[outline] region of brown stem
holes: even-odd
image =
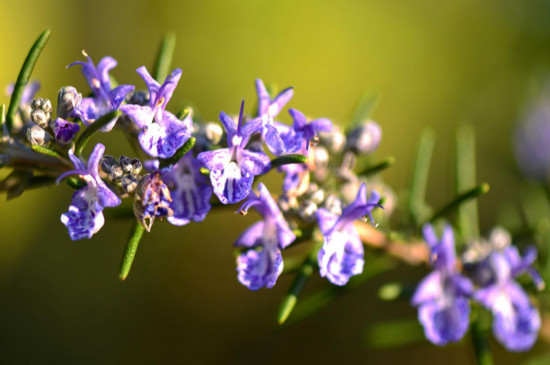
[[[391,255],[411,265],[417,265],[429,262],[429,253],[428,248],[424,242],[420,240],[408,242],[389,239],[384,233],[377,230],[368,223],[360,222],[355,222],[354,224],[363,243],[367,246],[382,249],[389,253]]]

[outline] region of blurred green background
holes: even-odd
[[[115,57],[120,65],[112,72],[119,82],[144,86],[134,69],[142,65],[152,66],[160,40],[166,32],[175,32],[178,41],[173,66],[183,68],[183,77],[170,105],[174,110],[186,100],[192,100],[206,119],[215,120],[220,111],[235,112],[244,96],[250,111],[255,101],[254,78],[276,83],[281,87],[295,85],[295,96],[289,104],[311,116],[328,117],[344,126],[364,90],[379,92],[382,99],[373,117],[383,126],[384,138],[376,157],[395,156],[398,163],[382,175],[398,193],[408,186],[414,148],[422,127],[432,126],[438,135],[427,201],[439,207],[453,196],[454,137],[457,124],[468,121],[477,131],[478,180],[491,183],[491,192],[479,201],[481,224],[484,232],[494,225],[502,204],[517,202],[520,179],[515,167],[510,143],[513,130],[528,97],[539,87],[550,64],[550,1],[477,0],[361,1],[121,1],[69,1],[0,1],[1,86],[14,81],[30,45],[44,28],[51,27],[53,34],[32,75],[42,83],[40,96],[55,99],[58,88],[69,84],[88,91],[79,68],[64,69],[69,63],[82,59],[80,49],[85,49],[97,63],[105,54]],[[475,361],[469,341],[441,349],[422,340],[395,350],[368,346],[368,327],[384,321],[415,318],[415,310],[405,301],[383,303],[375,296],[380,285],[403,277],[420,279],[427,269],[401,267],[364,284],[302,322],[280,328],[276,324],[276,311],[291,279],[282,276],[274,289],[251,292],[237,282],[231,242],[258,216],[234,216],[230,211],[211,213],[203,223],[177,228],[161,223],[141,243],[131,275],[125,284],[118,281],[117,272],[130,222],[110,220],[91,241],[71,242],[58,216],[69,206],[71,189],[62,185],[25,193],[20,199],[0,203],[0,362],[5,363],[283,363],[314,363],[427,364],[463,364]],[[532,355],[507,354],[495,343],[497,364],[515,364]],[[306,294],[331,285],[315,276],[306,289]],[[113,152],[121,134],[103,140]],[[547,352],[547,344],[540,339],[533,353]]]

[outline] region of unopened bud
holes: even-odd
[[[74,110],[80,103],[82,99],[82,95],[72,86],[67,86],[60,89],[58,93],[57,104],[57,117],[65,119],[76,116],[74,114]]]
[[[133,193],[136,189],[138,185],[139,181],[137,177],[129,174],[124,176],[121,180],[121,186],[124,191],[128,193]]]
[[[103,171],[109,175],[111,171],[113,166],[118,165],[118,163],[116,159],[112,156],[108,155],[104,155],[101,160],[100,166]]]
[[[132,168],[131,174],[136,175],[137,175],[141,172],[142,168],[142,164],[140,160],[136,158],[135,158],[131,160]]]
[[[346,145],[347,149],[352,151],[358,154],[366,154],[374,152],[378,147],[380,143],[382,135],[382,131],[380,127],[376,122],[372,121],[368,121],[355,128],[350,134]]]
[[[147,91],[142,90],[138,90],[138,91],[133,92],[129,98],[127,98],[128,105],[129,104],[135,104],[143,106],[147,105],[149,101],[149,95]]]
[[[31,120],[38,125],[43,128],[47,126],[48,124],[49,118],[49,114],[48,114],[41,109],[32,109],[31,114]]]
[[[49,114],[52,112],[52,108],[50,100],[41,98],[40,97],[31,101],[31,108],[34,109],[40,109],[44,111],[45,113]]]
[[[338,153],[342,151],[346,143],[346,138],[344,134],[340,130],[336,125],[330,132],[320,132],[319,135],[320,139],[320,143],[327,147],[331,153]]]
[[[209,122],[204,125],[204,134],[206,138],[210,143],[215,145],[219,143],[223,135],[223,130],[221,126],[219,124],[211,122]]]
[[[316,203],[315,205],[315,203],[311,201],[305,200],[300,205],[298,213],[299,213],[300,217],[301,218],[306,222],[310,223],[314,221],[316,217],[315,215],[318,208]]]
[[[42,146],[46,145],[50,142],[51,138],[50,136],[44,129],[37,125],[36,125],[29,127],[26,132],[26,135],[27,139],[31,145],[35,145]]]
[[[132,171],[133,170],[132,161],[130,158],[123,155],[119,157],[119,163],[122,168],[123,172],[126,174],[130,174]]]

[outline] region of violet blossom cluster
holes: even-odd
[[[532,266],[538,254],[533,245],[526,249],[525,256],[521,257],[516,247],[511,245],[510,234],[501,228],[496,228],[488,241],[472,242],[462,256],[462,271],[456,255],[453,230],[449,224],[444,227],[442,237],[438,238],[432,225],[426,224],[423,229],[424,238],[431,251],[431,263],[434,270],[418,286],[411,300],[411,304],[418,307],[418,318],[424,329],[427,339],[436,345],[443,345],[461,340],[469,328],[471,307],[470,302],[475,301],[490,311],[493,317],[492,326],[493,334],[502,345],[510,351],[525,351],[530,349],[536,341],[541,324],[540,314],[525,291],[514,279],[525,272],[530,275],[537,287],[542,288],[544,284],[542,278]]]
[[[244,232],[234,243],[241,253],[237,258],[238,280],[249,289],[272,288],[284,267],[282,252],[296,240],[296,230],[318,227],[324,244],[317,255],[320,275],[336,285],[345,285],[351,277],[363,272],[364,258],[363,245],[353,223],[359,219],[373,221],[372,210],[382,208],[380,194],[373,190],[367,195],[366,180],[352,173],[354,156],[373,152],[380,144],[381,130],[372,120],[350,132],[351,138],[346,144],[346,136],[327,118],[310,119],[302,112],[294,108],[287,109],[294,124],[288,125],[277,120],[293,96],[294,90],[291,86],[272,98],[262,80],[256,79],[257,111],[252,115],[245,115],[243,99],[238,117],[222,111],[219,117],[222,126],[195,118],[190,107],[179,117],[166,109],[182,75],[181,69],[175,69],[163,80],[155,80],[144,65],[136,70],[145,83],[146,90],[138,90],[132,85],[114,86],[109,72],[118,64],[112,57],[105,57],[96,65],[87,53],[83,52],[87,62],[76,61],[67,67],[80,66],[91,92],[86,98],[72,86],[63,87],[59,92],[55,119],[50,101],[34,97],[39,86],[32,84],[26,89],[20,110],[21,117],[27,105],[32,105],[28,119],[22,118],[21,133],[27,136],[26,144],[46,148],[66,155],[73,168],[58,175],[57,182],[69,177],[77,189],[67,211],[61,215],[61,221],[66,227],[72,240],[90,238],[99,232],[106,221],[102,210],[120,205],[123,199],[133,199],[133,209],[137,222],[149,231],[155,221],[165,219],[176,227],[203,221],[215,204],[243,204],[238,211],[244,214],[253,207],[263,218]],[[106,147],[99,142],[87,159],[75,149],[80,134],[95,123],[103,123],[97,128],[101,133],[120,128],[134,142],[135,153],[142,158],[116,157],[105,154]],[[275,198],[263,183],[258,183],[257,194],[253,188],[255,180],[272,170],[284,174],[281,196]],[[296,153],[304,158],[288,163],[277,163],[278,170],[271,163],[279,158],[296,158]],[[339,183],[351,184],[344,195],[338,189]],[[328,157],[332,154],[346,157]]]

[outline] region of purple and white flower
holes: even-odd
[[[200,153],[197,157],[203,166],[210,170],[210,178],[214,192],[219,199],[223,204],[234,203],[238,202],[247,197],[252,187],[254,176],[266,173],[271,167],[270,159],[266,154],[245,149],[251,134],[257,131],[261,126],[262,121],[257,118],[243,125],[242,120],[244,104],[243,100],[237,125],[235,125],[235,121],[222,111],[220,115],[220,119],[227,131],[227,138],[228,148],[224,148]]]
[[[212,195],[212,188],[206,176],[200,173],[200,162],[192,156],[192,153],[186,153],[172,169],[163,174],[162,178],[170,190],[172,201],[170,205],[174,215],[167,217],[169,223],[180,226],[185,225],[191,221],[198,222],[203,220],[211,209],[210,198]]]
[[[431,261],[434,271],[424,278],[417,288],[411,300],[411,304],[418,307],[418,319],[423,326],[425,334],[428,340],[437,345],[444,345],[451,342],[457,342],[463,337],[467,330],[469,325],[470,306],[469,299],[473,293],[473,286],[469,279],[463,276],[458,272],[453,233],[452,229],[449,225],[445,226],[441,240],[437,237],[432,226],[427,224],[423,228],[424,238],[431,250]]]
[[[121,85],[111,90],[111,83],[109,75],[109,71],[117,66],[117,61],[111,57],[107,56],[102,59],[96,67],[87,53],[83,51],[83,55],[87,58],[87,62],[76,61],[67,66],[81,65],[83,73],[93,93],[93,97],[83,98],[74,110],[74,114],[82,119],[87,126],[92,123],[101,116],[118,109],[124,100],[127,94],[134,89],[134,85]],[[115,126],[117,118],[111,121],[99,129],[104,132],[108,132]]]
[[[281,251],[293,242],[296,237],[290,229],[279,208],[264,184],[258,184],[259,195],[250,194],[240,211],[246,213],[250,207],[254,207],[262,216],[263,220],[254,224],[239,237],[234,246],[248,249],[237,257],[238,280],[252,290],[257,290],[263,287],[272,288],[283,269],[283,263]]]
[[[76,123],[73,123],[61,118],[58,118],[52,121],[50,125],[52,130],[54,134],[54,137],[56,141],[62,144],[66,144],[72,140],[76,134],[80,130],[80,126]]]
[[[69,175],[76,174],[87,183],[87,186],[80,189],[73,194],[72,201],[68,211],[61,215],[61,222],[68,228],[69,234],[72,240],[76,240],[84,238],[91,238],[94,234],[100,230],[104,223],[104,217],[102,212],[104,207],[113,207],[119,205],[121,202],[120,198],[105,185],[100,176],[98,170],[100,161],[103,155],[105,148],[102,144],[97,144],[89,157],[87,166],[69,150],[69,156],[76,169],[62,174],[58,179],[58,181]]]
[[[178,149],[184,145],[187,140],[191,137],[192,123],[192,113],[188,113],[184,120],[180,120],[173,114],[165,110],[167,104],[171,98],[174,91],[180,79],[182,73],[181,69],[176,69],[167,77],[162,85],[153,79],[144,66],[137,69],[137,73],[142,77],[146,84],[150,94],[149,101],[149,105],[144,106],[136,104],[128,104],[121,107],[121,110],[131,118],[141,130],[138,137],[141,146],[145,152],[154,157],[168,158],[174,155]]]
[[[275,124],[274,119],[281,111],[292,97],[294,92],[293,87],[290,87],[284,90],[280,93],[272,100],[262,80],[256,78],[256,88],[258,96],[258,116],[262,121],[261,134],[267,146],[272,153],[276,155],[281,155],[286,151],[283,139],[282,139],[278,128],[285,129],[289,126]]]
[[[478,290],[474,298],[493,313],[493,335],[510,351],[525,351],[530,349],[536,341],[541,324],[541,319],[537,308],[533,306],[527,294],[518,283],[512,279],[525,272],[531,275],[536,285],[540,288],[544,286],[542,279],[536,270],[531,266],[536,258],[536,250],[533,246],[528,250],[524,258],[521,258],[515,246],[510,246],[501,251],[494,251],[490,256],[489,261],[494,273],[494,279],[492,283]]]
[[[318,136],[318,132],[330,132],[332,129],[332,123],[329,119],[323,118],[316,119],[309,122],[304,114],[296,109],[290,108],[289,113],[293,119],[293,127],[285,134],[282,130],[280,133],[282,136],[286,152],[293,153],[302,151],[305,143],[305,150],[309,149],[310,142],[315,140]]]
[[[352,223],[356,220],[367,216],[373,221],[371,213],[374,208],[379,206],[380,196],[376,191],[373,191],[367,200],[367,187],[363,183],[359,189],[356,200],[345,208],[340,216],[323,208],[318,209],[317,214],[318,223],[324,238],[323,246],[319,252],[318,256],[318,260],[320,271],[320,275],[327,278],[333,284],[342,286],[347,283],[350,277],[362,273],[364,264],[363,253],[363,245],[356,229]]]

